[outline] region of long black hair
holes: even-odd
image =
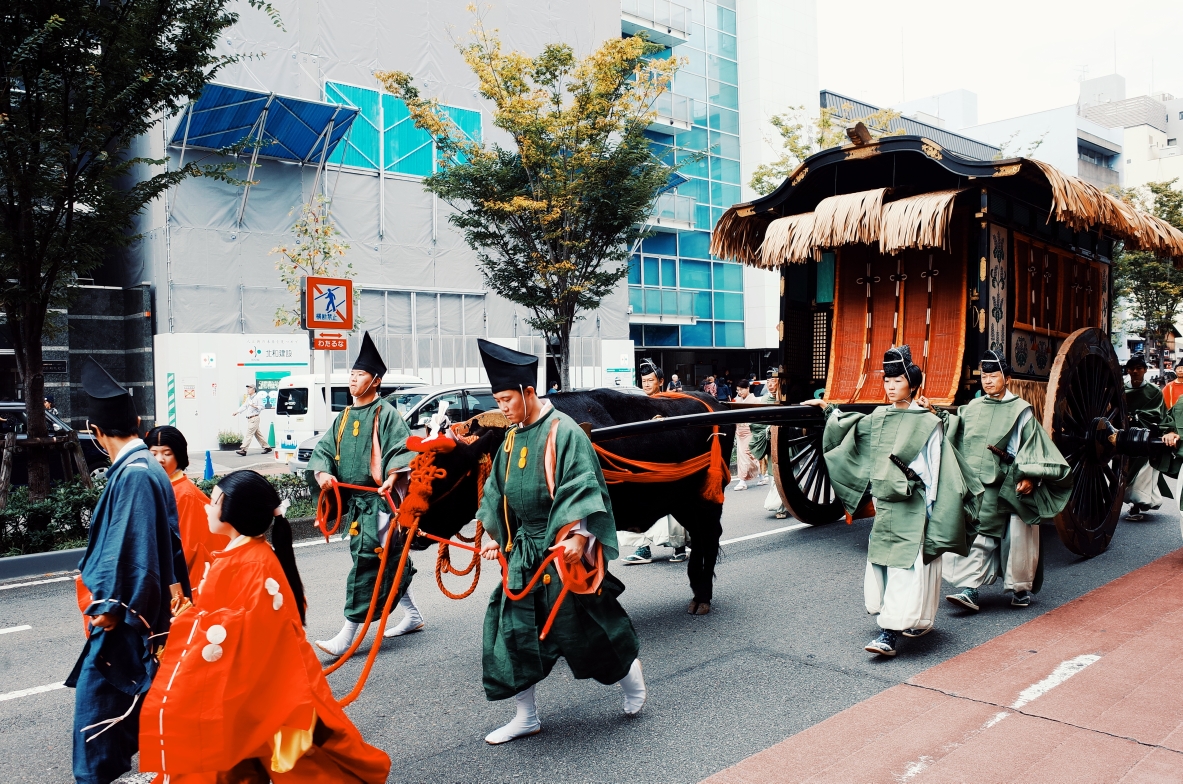
[[[233,526],[240,534],[248,536],[261,536],[270,528],[272,547],[280,563],[294,598],[302,624],[306,623],[306,606],[304,589],[294,556],[291,525],[284,515],[275,513],[282,502],[275,489],[262,475],[250,470],[239,470],[226,475],[216,484],[223,494],[221,520]]]

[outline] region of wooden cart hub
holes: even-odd
[[[806,160],[773,194],[728,209],[714,227],[712,254],[781,273],[781,401],[795,401],[821,393],[828,402],[850,405],[884,404],[881,357],[890,346],[908,343],[925,374],[923,393],[936,405],[964,404],[978,392],[978,360],[987,349],[1004,352],[1015,373],[1009,389],[1029,401],[1071,465],[1078,489],[1056,523],[1062,539],[1074,552],[1093,556],[1107,547],[1121,509],[1127,446],[1146,439],[1127,434],[1121,369],[1107,337],[1111,323],[1110,264],[1115,242],[1183,263],[1183,232],[1044,162],[1020,158],[984,162],[961,157],[922,137],[897,136],[824,151]],[[820,449],[821,426],[785,426],[772,437],[777,481],[787,508],[807,523],[827,522],[843,515],[830,487]],[[1097,449],[1098,432],[1117,447]]]

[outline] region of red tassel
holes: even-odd
[[[729,467],[722,454],[719,431],[717,425],[713,430],[711,438],[710,464],[704,481],[703,492],[704,499],[711,502],[722,504],[724,500],[723,488],[730,482],[730,474]]]

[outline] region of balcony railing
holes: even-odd
[[[695,297],[700,296],[710,296],[709,294],[691,290],[629,286],[629,299],[631,310],[630,322],[635,323],[682,323],[691,324],[696,323],[695,312]]]
[[[652,107],[658,116],[650,125],[651,130],[667,133],[676,133],[690,130],[692,126],[691,111],[691,101],[688,97],[666,91],[658,96]]]
[[[659,195],[651,215],[651,223],[655,228],[686,229],[694,229],[696,198],[689,196],[683,196],[670,192]]]
[[[623,32],[634,35],[643,31],[655,42],[670,46],[685,42],[688,38],[690,9],[670,0],[621,0],[622,26]]]

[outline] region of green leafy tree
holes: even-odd
[[[810,117],[804,106],[793,106],[783,113],[772,116],[769,121],[779,134],[779,139],[767,141],[778,149],[778,157],[774,162],[757,166],[749,185],[760,195],[771,193],[806,159],[817,152],[847,143],[846,128],[862,121],[874,138],[904,134],[903,129],[891,129],[891,123],[901,117],[900,112],[890,109],[880,109],[865,116],[852,118],[853,105],[845,102],[841,107],[823,107],[817,117]]]
[[[496,30],[487,30],[479,16],[469,41],[458,47],[479,81],[480,94],[494,104],[493,124],[512,139],[512,146],[478,143],[463,136],[435,100],[423,98],[407,72],[380,72],[376,76],[388,91],[404,100],[416,125],[433,136],[439,155],[437,170],[423,185],[455,208],[449,218],[477,253],[485,279],[492,290],[532,312],[527,322],[558,346],[561,386],[570,389],[569,339],[575,322],[611,292],[627,273],[628,256],[673,168],[655,156],[643,132],[654,116],[653,102],[669,85],[678,61],[651,57],[662,48],[637,37],[610,40],[582,60],[565,44],[548,44],[538,56],[504,51]]]
[[[1157,349],[1162,346],[1183,306],[1183,270],[1177,269],[1171,260],[1156,257],[1153,253],[1142,251],[1130,251],[1120,248],[1114,252],[1113,267],[1113,295],[1123,303],[1130,316],[1130,327],[1141,327],[1148,351],[1158,351],[1158,367],[1162,370],[1163,352]],[[1126,190],[1121,193],[1122,198],[1183,231],[1183,192],[1174,187],[1177,179],[1165,182],[1150,183],[1143,188]]]
[[[299,301],[301,280],[305,276],[355,278],[355,270],[343,258],[350,246],[338,239],[340,233],[333,224],[326,197],[319,195],[301,207],[301,215],[293,227],[293,242],[276,247],[269,253],[282,256],[275,265],[283,284]],[[279,306],[275,314],[275,326],[299,326],[301,313],[298,303],[295,308]],[[355,306],[359,292],[354,288]]]
[[[213,53],[218,36],[238,20],[229,0],[122,0],[113,3],[90,0],[11,0],[0,14],[0,220],[0,302],[10,334],[25,397],[30,438],[46,437],[42,343],[49,309],[67,304],[71,283],[102,263],[110,252],[136,239],[129,232],[134,217],[151,201],[185,178],[202,175],[232,180],[233,165],[188,164],[182,169],[145,175],[149,167],[166,163],[129,154],[131,143],[199,94],[206,82],[236,58]],[[32,499],[45,498],[49,490],[49,454],[36,448],[30,454],[29,483]],[[264,9],[278,25],[276,10],[261,0],[247,0],[252,7]]]

